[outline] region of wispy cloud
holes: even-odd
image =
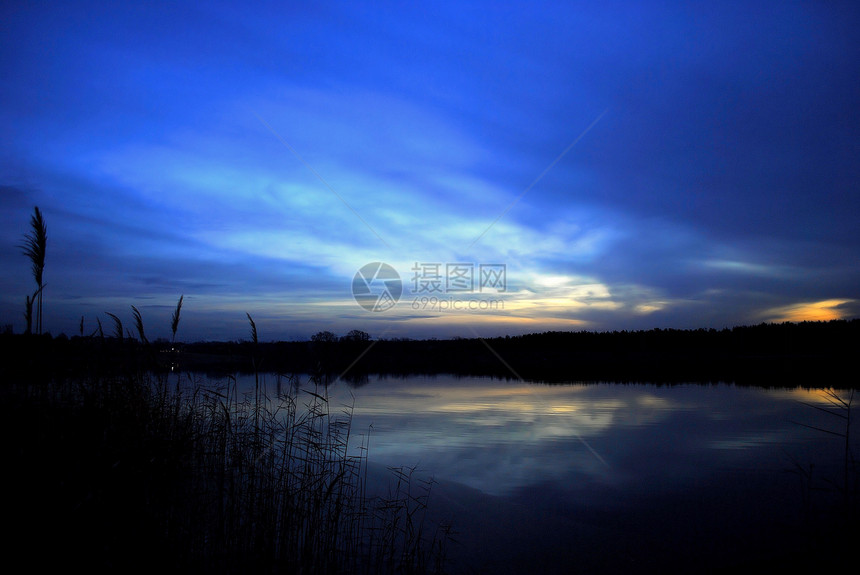
[[[183,327],[188,337],[229,337],[234,326],[244,334],[244,310],[251,310],[263,333],[305,335],[319,329],[377,328],[390,321],[402,335],[460,335],[472,324],[497,333],[560,328],[608,329],[716,326],[769,319],[855,317],[860,284],[856,147],[860,137],[856,108],[856,6],[756,6],[750,10],[714,4],[680,11],[651,7],[493,7],[440,7],[431,14],[408,6],[381,14],[354,5],[292,11],[265,6],[253,11],[229,2],[193,9],[93,3],[85,14],[34,4],[9,13],[0,38],[0,71],[8,81],[0,98],[0,224],[7,250],[0,250],[0,321],[20,326],[27,264],[15,249],[34,205],[41,206],[51,231],[46,268],[46,328],[74,333],[80,317],[119,308],[125,298],[156,318],[184,292]],[[389,314],[371,314],[356,306],[349,289],[356,269],[371,261],[388,261],[408,284],[414,262],[505,263],[509,274],[503,309],[433,313],[412,309],[406,297]]]

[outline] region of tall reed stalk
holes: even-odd
[[[35,329],[38,334],[42,334],[42,296],[44,289],[43,277],[45,264],[47,240],[47,227],[43,216],[37,205],[31,218],[31,231],[25,235],[25,240],[21,247],[24,254],[30,259],[33,276],[37,285],[37,289],[34,293],[33,301],[28,300],[27,313],[29,329],[32,325],[32,306],[35,301]]]

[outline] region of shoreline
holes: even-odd
[[[574,381],[731,383],[741,385],[820,387],[818,381],[842,381],[841,375],[855,366],[854,352],[860,340],[860,320],[767,324],[719,330],[655,330],[631,332],[550,332],[511,337],[435,340],[381,340],[337,338],[328,341],[226,342],[197,342],[172,344],[164,339],[145,344],[131,338],[43,336],[0,334],[0,353],[9,374],[20,367],[45,374],[125,371],[130,368],[165,369],[219,373],[309,373],[325,379],[340,378],[359,386],[369,375],[396,376],[428,375],[483,376],[547,383]],[[860,385],[846,380],[848,388]]]

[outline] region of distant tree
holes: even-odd
[[[363,331],[359,330],[352,330],[345,336],[343,336],[342,340],[348,342],[368,342],[371,338],[369,334]]]
[[[311,341],[317,343],[334,343],[338,341],[338,336],[330,331],[321,331],[311,336]]]
[[[336,368],[337,360],[339,353],[337,344],[339,339],[337,335],[329,331],[321,331],[311,336],[311,346],[312,356],[316,364],[316,369],[322,374],[328,374]]]

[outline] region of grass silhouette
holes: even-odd
[[[34,213],[31,217],[31,231],[25,235],[25,242],[20,246],[24,254],[30,259],[33,275],[37,288],[32,297],[27,296],[25,316],[27,323],[27,333],[32,332],[33,314],[33,307],[35,303],[36,309],[35,321],[36,325],[35,333],[42,334],[42,296],[44,289],[43,277],[45,264],[47,241],[47,227],[43,216],[38,206],[34,208]]]
[[[37,570],[78,567],[97,572],[119,572],[144,568],[213,573],[442,573],[447,526],[428,527],[423,518],[431,485],[413,479],[412,469],[391,469],[392,486],[386,496],[368,496],[367,473],[369,446],[367,436],[356,446],[351,434],[352,406],[332,406],[320,374],[305,377],[263,374],[254,356],[248,358],[254,369],[254,390],[242,390],[235,376],[211,380],[156,367],[153,345],[145,338],[141,313],[133,308],[139,339],[113,313],[114,338],[99,334],[76,340],[88,354],[85,371],[67,376],[54,372],[44,377],[4,373],[3,397],[11,415],[3,421],[17,440],[12,459],[16,471],[10,489],[14,495],[8,519],[17,529],[11,540],[14,549],[28,550]],[[8,336],[20,339],[38,360],[42,336]],[[174,340],[182,302],[180,297],[171,325]]]
[[[842,456],[836,477],[829,477],[817,472],[814,464],[803,464],[794,458],[792,471],[800,477],[804,520],[811,532],[821,539],[823,533],[833,541],[833,532],[839,534],[852,533],[852,528],[860,517],[860,472],[852,446],[852,420],[855,390],[845,390],[841,393],[831,387],[822,390],[823,405],[817,405],[807,402],[800,402],[817,411],[828,415],[838,424],[836,428],[809,424],[795,421],[795,424],[836,438],[842,445]],[[822,516],[827,518],[827,525],[814,525],[816,519],[820,523]]]

